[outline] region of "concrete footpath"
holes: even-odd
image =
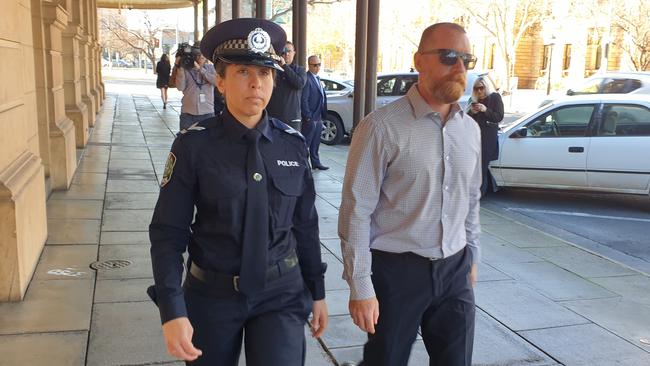
[[[175,93],[170,106],[164,110],[156,89],[107,82],[108,95],[87,147],[81,152],[79,168],[69,191],[52,193],[47,204],[49,237],[24,301],[0,304],[0,365],[183,365],[166,354],[157,311],[144,292],[152,280],[147,229],[156,200],[165,160],[178,125],[179,99]],[[477,310],[474,365],[624,365],[635,366],[650,365],[650,277],[494,212],[481,209],[483,255],[476,292]],[[337,230],[338,207],[348,147],[342,146],[321,146],[323,161],[332,169],[315,173],[323,258],[328,264],[326,284],[331,326],[319,341],[308,336],[307,366],[336,365],[344,361],[359,361],[366,335],[354,326],[347,312],[348,288],[341,278],[342,266]],[[429,365],[422,340],[416,340],[409,365]],[[97,261],[116,260],[114,269],[92,270],[88,265]]]

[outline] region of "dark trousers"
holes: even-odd
[[[472,357],[475,315],[474,295],[469,276],[471,261],[469,250],[463,249],[458,253],[445,259],[434,261],[409,253],[397,254],[379,251],[372,251],[372,280],[379,303],[380,314],[374,335],[369,334],[369,338],[364,348],[364,366],[407,366],[412,346],[420,326],[425,346],[430,358],[429,366],[470,366]]]
[[[311,120],[312,121],[302,123],[301,132],[306,139],[306,143],[310,153],[310,160],[313,167],[317,167],[322,165],[320,161],[319,154],[319,149],[321,133],[323,128],[323,124],[322,120],[317,121]]]
[[[185,363],[192,366],[237,366],[243,341],[245,346],[246,362],[247,366],[303,366],[305,361],[305,325],[312,308],[311,294],[303,282],[299,267],[295,266],[296,269],[269,283],[262,293],[250,298],[232,289],[214,289],[189,274],[184,286],[185,298],[189,318],[194,330],[192,341],[195,347],[204,353],[195,361]]]

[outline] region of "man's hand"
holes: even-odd
[[[328,325],[328,312],[326,303],[324,299],[315,301],[314,300],[312,313],[313,315],[310,324],[312,328],[312,337],[318,338],[322,336]]]
[[[478,276],[477,271],[477,264],[472,264],[470,273],[469,274],[472,287],[473,287],[476,285]]]
[[[280,66],[284,66],[286,64],[286,60],[284,56],[283,56],[279,58],[278,62]]]
[[[360,329],[372,334],[375,334],[375,325],[377,324],[379,315],[379,304],[376,297],[362,300],[349,300],[349,312],[354,322]]]
[[[193,361],[202,355],[202,351],[194,347],[192,343],[193,328],[190,323],[188,317],[181,317],[168,321],[162,325],[162,329],[168,353],[172,356],[185,361]]]

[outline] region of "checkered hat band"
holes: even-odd
[[[215,50],[213,54],[213,59],[215,59],[219,56],[223,56],[228,54],[233,55],[239,55],[250,54],[254,53],[249,49],[247,39],[231,39],[220,44]],[[263,56],[272,58],[274,60],[279,61],[280,57],[276,53],[272,45],[271,45],[268,51],[263,53],[257,53]]]

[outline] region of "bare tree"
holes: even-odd
[[[646,0],[626,0],[614,2],[612,13],[612,26],[614,29],[618,28],[623,34],[623,38],[614,42],[626,53],[634,67],[638,71],[646,71],[650,70],[650,23],[648,19],[648,14],[650,14],[650,3]]]
[[[273,0],[273,13],[270,19],[272,21],[276,21],[292,11],[292,0]],[[341,0],[308,0],[307,4],[312,6],[322,4],[329,5],[343,1]]]
[[[133,29],[128,27],[125,18],[113,13],[106,12],[104,17],[101,18],[101,28],[117,42],[113,41],[113,44],[120,43],[126,48],[136,53],[143,53],[150,60],[152,65],[155,65],[156,59],[155,50],[157,46],[158,42],[157,34],[161,32],[161,28],[154,28],[148,13],[143,11],[142,29]]]
[[[511,78],[514,74],[516,59],[516,51],[522,37],[534,26],[546,17],[548,9],[548,0],[520,0],[516,1],[504,0],[460,0],[459,2],[472,17],[471,21],[478,23],[495,38],[505,64],[506,77],[506,91],[512,91]]]

